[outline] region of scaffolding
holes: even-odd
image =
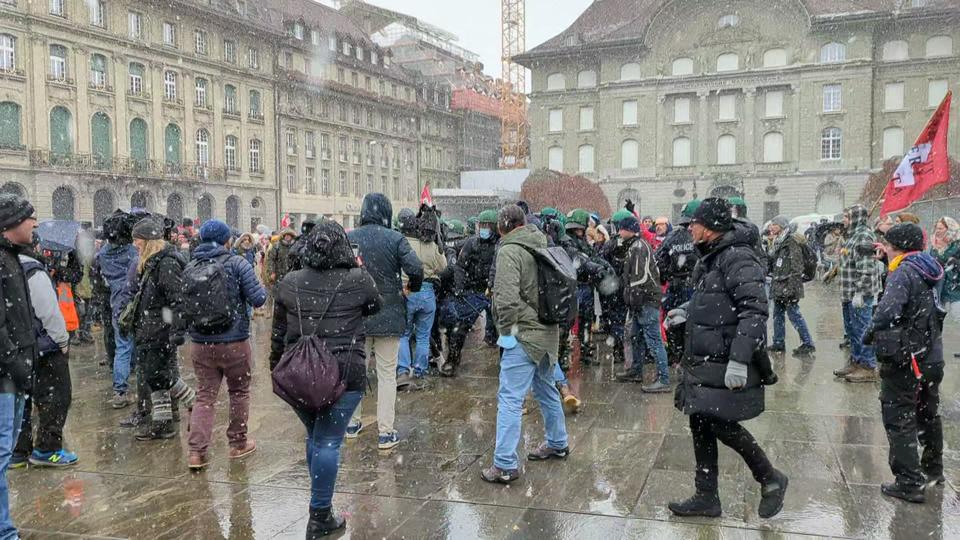
[[[525,51],[525,0],[502,0],[501,20],[502,42],[502,75],[503,79],[500,97],[502,104],[501,137],[501,168],[525,168],[529,154],[526,92],[526,72],[524,67],[514,62],[513,58]]]

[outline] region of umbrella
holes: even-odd
[[[57,220],[43,222],[38,225],[37,234],[40,239],[40,248],[47,250],[61,252],[70,252],[77,248],[77,238],[81,229],[80,222]]]

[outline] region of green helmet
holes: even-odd
[[[738,196],[732,196],[727,199],[727,201],[731,206],[746,207],[747,205],[745,201],[742,197]]]
[[[689,224],[692,220],[695,213],[700,206],[702,201],[698,199],[694,199],[687,203],[683,209],[681,213],[680,219],[678,220],[678,224],[683,225]]]
[[[466,226],[466,232],[468,235],[472,235],[476,234],[476,225],[478,220],[476,216],[474,216],[467,219]]]
[[[633,215],[631,212],[625,209],[621,209],[614,213],[610,221],[615,224],[619,224],[622,220]]]
[[[447,223],[448,232],[451,236],[458,237],[463,237],[465,234],[465,226],[463,222],[456,220],[450,219]]]
[[[568,214],[565,227],[567,230],[576,229],[586,229],[589,224],[590,215],[586,210],[580,209],[575,209]]]
[[[557,209],[550,207],[546,207],[541,210],[540,215],[542,216],[546,216],[555,218],[559,218],[560,213]]]
[[[497,224],[497,211],[492,209],[488,209],[483,211],[478,215],[477,219],[477,223],[486,223]]]

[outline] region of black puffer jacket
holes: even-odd
[[[682,380],[677,389],[675,405],[686,414],[706,414],[730,421],[746,420],[757,416],[764,410],[764,394],[758,363],[762,361],[766,335],[768,306],[764,283],[765,271],[755,252],[752,232],[738,223],[734,229],[709,246],[698,246],[701,258],[693,274],[694,292],[689,304]],[[724,381],[727,363],[731,360],[748,365],[748,379],[746,387],[737,391],[727,389]]]
[[[468,292],[475,292],[484,294],[488,288],[492,288],[492,281],[489,281],[495,259],[495,255],[499,236],[495,234],[485,241],[478,236],[469,237],[465,242],[456,263],[463,272],[464,280],[463,289]]]
[[[10,381],[18,392],[28,392],[31,388],[32,365],[38,354],[36,336],[34,326],[34,313],[30,297],[28,283],[18,257],[24,248],[17,246],[0,236],[0,296],[2,300],[0,304],[0,378]]]
[[[290,273],[277,285],[271,348],[271,370],[275,367],[285,349],[298,341],[302,335],[316,335],[323,338],[328,349],[338,360],[340,371],[349,391],[363,391],[366,379],[364,318],[380,312],[382,299],[370,274],[357,266],[347,236],[336,222],[324,221],[316,226],[308,235],[301,252],[305,268]]]
[[[679,226],[670,232],[656,252],[656,260],[661,282],[668,283],[671,290],[684,290],[691,287],[691,276],[699,256],[694,246],[692,236],[687,227]]]
[[[165,348],[171,345],[171,336],[185,331],[181,318],[183,285],[182,274],[185,266],[182,257],[174,247],[167,245],[164,249],[152,256],[146,263],[140,277],[139,286],[142,290],[136,323],[134,340],[138,348]]]

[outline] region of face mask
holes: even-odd
[[[478,234],[480,238],[486,240],[486,239],[490,239],[492,236],[492,229],[483,228],[478,230]]]

